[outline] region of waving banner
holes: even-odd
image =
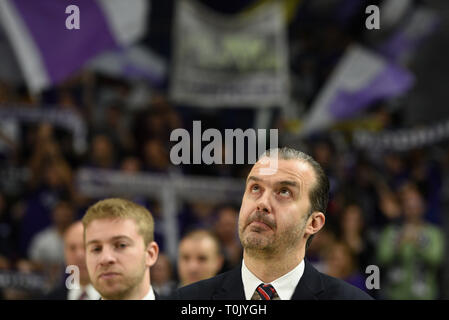
[[[38,92],[52,85],[63,81],[74,72],[80,69],[88,60],[105,51],[126,46],[136,41],[143,34],[146,21],[146,15],[149,2],[142,0],[123,1],[119,0],[75,0],[71,1],[47,0],[34,1],[26,0],[1,0],[0,5],[0,23],[3,27],[17,57],[28,86],[32,92]],[[68,29],[66,23],[69,16],[66,12],[68,5],[79,8],[79,29]]]
[[[177,2],[174,30],[174,66],[172,70],[170,94],[173,100],[182,103],[206,107],[240,106],[259,107],[266,107],[284,103],[287,99],[289,91],[288,80],[288,60],[285,16],[280,2],[273,2],[262,5],[249,12],[232,16],[218,14],[192,0],[182,0]]]
[[[406,70],[388,61],[382,57],[358,45],[354,45],[349,47],[314,102],[309,113],[304,120],[304,126],[301,134],[308,134],[318,130],[324,129],[341,120],[350,118],[374,102],[379,99],[386,99],[398,96],[406,92],[414,83],[414,76]]]

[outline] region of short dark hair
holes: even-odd
[[[261,158],[266,156],[269,157],[271,153],[277,153],[279,159],[286,160],[300,160],[309,164],[315,172],[316,182],[314,186],[309,192],[309,198],[311,205],[310,211],[308,217],[314,212],[318,211],[325,214],[327,209],[329,198],[329,180],[323,169],[319,163],[309,155],[301,151],[287,147],[280,148],[270,149],[261,155]],[[314,235],[310,235],[306,243],[306,248],[308,248]]]

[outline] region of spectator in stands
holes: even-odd
[[[37,270],[43,271],[49,276],[50,286],[52,287],[61,279],[62,269],[65,263],[64,254],[64,248],[63,235],[67,229],[74,220],[74,209],[70,203],[63,201],[56,205],[52,212],[52,225],[51,225],[34,236],[29,247],[29,258]]]
[[[327,248],[331,247],[337,240],[337,237],[331,226],[327,224],[315,235],[313,240],[307,249],[306,254],[307,258],[310,262],[318,271],[322,272],[326,272],[326,263],[325,258]]]
[[[64,263],[63,236],[64,233],[67,229],[74,219],[74,214],[73,207],[67,202],[62,201],[57,204],[53,210],[52,215],[52,220],[53,224],[49,227],[38,233],[32,240],[29,250],[29,256],[32,261],[44,263],[52,263],[59,264]]]
[[[238,221],[238,211],[231,206],[224,206],[218,210],[216,216],[216,220],[214,226],[214,231],[220,241],[222,247],[224,252],[225,263],[224,270],[230,269],[238,265],[242,258],[242,247],[239,240],[237,231]]]
[[[114,145],[112,144],[111,140],[107,135],[101,134],[97,134],[92,138],[92,142],[91,146],[92,150],[90,156],[90,165],[97,168],[108,169],[114,169],[116,165],[116,157]]]
[[[361,207],[356,204],[350,204],[345,207],[340,219],[340,240],[350,248],[353,256],[354,264],[357,265],[359,272],[364,273],[367,266],[371,264],[375,248],[372,243],[372,235],[366,227],[365,224],[365,218]]]
[[[439,299],[439,280],[437,276],[444,254],[444,239],[442,231],[438,227],[426,222],[424,218],[426,207],[422,196],[416,187],[411,184],[405,184],[400,190],[400,194],[403,216],[403,222],[399,224],[390,224],[382,231],[378,246],[377,256],[380,267],[386,269],[383,286],[383,294],[386,299]]]
[[[357,287],[362,290],[366,291],[365,280],[362,274],[359,270],[354,253],[350,247],[346,244],[342,242],[337,242],[332,245],[326,249],[325,260],[326,264],[326,268],[325,273],[329,275],[343,280]]]
[[[91,285],[86,265],[85,254],[85,250],[83,236],[83,226],[81,221],[77,221],[68,227],[64,234],[64,253],[66,266],[74,267],[74,266],[78,268],[73,281],[70,285],[79,285],[79,288],[71,288],[69,289],[66,282],[62,283],[43,298],[50,300],[97,300],[101,297],[92,285]],[[78,279],[80,283],[75,283]]]
[[[195,282],[213,277],[221,270],[224,260],[221,250],[220,242],[214,234],[207,230],[198,229],[190,232],[181,239],[178,252],[178,273],[181,287]]]
[[[126,156],[122,161],[121,165],[121,169],[122,171],[127,173],[134,174],[138,173],[141,169],[141,162],[139,158],[138,157],[130,156]]]
[[[401,207],[398,199],[396,193],[388,189],[379,190],[379,199],[380,203],[379,205],[381,213],[383,214],[389,223],[394,222],[399,220],[401,215]]]
[[[34,145],[34,150],[28,164],[31,172],[31,176],[29,182],[29,191],[25,199],[26,203],[24,216],[22,221],[22,225],[20,239],[20,250],[22,255],[26,255],[31,240],[34,235],[51,224],[51,213],[55,205],[62,200],[67,200],[73,203],[78,196],[74,187],[72,169],[63,156],[59,146],[53,138],[53,130],[51,126],[44,124],[39,126],[36,134]]]
[[[165,143],[158,139],[152,139],[145,142],[143,146],[142,154],[143,158],[143,169],[146,171],[162,173],[168,171],[171,165],[168,150],[164,147]]]
[[[151,268],[151,282],[154,290],[161,296],[167,296],[171,295],[177,286],[176,282],[173,277],[173,273],[174,275],[172,264],[169,257],[166,254],[160,253],[156,262]]]

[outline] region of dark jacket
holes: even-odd
[[[306,259],[304,272],[299,282],[291,299],[294,300],[371,300],[373,298],[361,290],[339,279],[321,273],[314,268]],[[195,283],[178,289],[170,298],[176,300],[245,300],[245,296],[241,274],[241,265],[227,272],[218,275],[209,279],[200,281]]]

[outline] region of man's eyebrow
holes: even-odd
[[[89,246],[90,244],[99,243],[101,242],[98,240],[94,240],[96,239],[92,240],[91,240],[86,243],[86,246]]]
[[[290,180],[284,180],[274,183],[280,185],[285,185],[294,187],[298,187],[298,183],[294,181]],[[249,176],[247,180],[247,183],[252,180],[252,181],[259,182],[263,181],[264,180],[260,178],[255,176]]]
[[[247,183],[251,180],[256,181],[254,182],[258,182],[262,181],[262,179],[255,176],[249,176],[247,179],[246,183]]]
[[[113,237],[108,240],[110,242],[125,239],[125,240],[134,241],[131,238],[125,235],[118,235]],[[88,241],[86,245],[87,246],[91,244],[97,243],[101,243],[102,242],[96,239],[94,239],[89,241]]]
[[[297,187],[298,185],[295,181],[285,180],[279,182],[276,184],[285,185],[291,186],[293,187]]]
[[[110,239],[110,241],[122,240],[123,239],[131,241],[134,241],[131,238],[125,235],[117,235],[119,236],[115,236]]]

